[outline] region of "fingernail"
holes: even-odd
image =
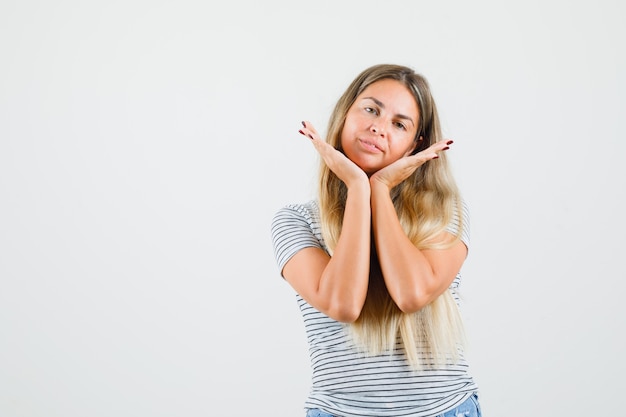
[[[447,143],[447,145],[449,145],[453,143],[453,140],[449,140]]]
[[[447,145],[444,149],[443,147],[443,150],[447,150],[450,149]]]
[[[312,135],[310,134],[308,134],[308,137],[312,139],[314,139]]]
[[[434,159],[438,159],[439,157],[439,155],[436,155],[432,158]]]
[[[298,131],[298,132],[303,135],[304,135],[304,132],[301,130]]]
[[[304,127],[306,127],[306,123],[303,121],[301,122]]]

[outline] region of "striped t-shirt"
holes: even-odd
[[[467,364],[463,356],[457,364],[426,369],[418,372],[411,370],[401,347],[393,353],[376,356],[367,356],[358,352],[346,330],[346,325],[327,316],[309,304],[297,293],[296,298],[302,314],[309,347],[312,375],[311,391],[304,405],[304,409],[317,408],[339,417],[434,417],[459,405],[477,391],[477,387],[469,372]],[[271,232],[276,259],[281,272],[289,259],[300,250],[307,247],[316,247],[326,250],[321,234],[321,225],[319,219],[319,208],[315,200],[304,204],[291,204],[280,209],[272,219]],[[467,206],[463,205],[464,226],[461,240],[468,246],[469,234]],[[457,275],[450,288],[458,303],[457,290],[461,275]],[[453,233],[458,228],[456,220],[449,228]]]

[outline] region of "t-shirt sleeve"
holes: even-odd
[[[304,206],[300,205],[288,205],[277,211],[272,220],[271,225],[271,235],[275,257],[282,277],[282,272],[285,265],[297,252],[306,247],[315,247],[323,249],[323,247],[313,231],[313,222],[310,214]]]
[[[455,210],[454,215],[450,223],[447,228],[447,231],[455,235],[458,235],[459,228],[461,228],[460,240],[462,241],[469,250],[470,238],[470,220],[469,209],[465,201],[462,201],[461,207],[460,211]]]

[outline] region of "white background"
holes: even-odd
[[[261,1],[56,1],[4,0],[0,12],[0,417],[300,416],[310,377],[303,327],[291,288],[280,278],[273,258],[269,230],[272,214],[285,203],[304,201],[313,195],[317,158],[311,145],[297,133],[301,119],[309,120],[323,131],[336,99],[356,74],[369,65],[386,62],[410,65],[429,79],[440,110],[445,134],[456,141],[448,155],[472,214],[472,246],[463,273],[464,312],[470,338],[468,356],[478,384],[485,417],[620,415],[623,411],[625,330],[624,293],[626,56],[623,2],[616,1]]]

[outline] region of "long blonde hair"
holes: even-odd
[[[434,301],[416,313],[406,314],[399,309],[387,291],[380,270],[373,245],[368,292],[360,317],[348,327],[355,341],[367,354],[379,354],[403,348],[408,361],[415,369],[453,362],[459,359],[459,349],[465,342],[463,326],[457,305],[450,291],[446,291]],[[414,244],[420,249],[449,247],[453,242],[437,239],[453,219],[459,224],[456,240],[464,229],[460,194],[453,177],[444,151],[438,158],[421,166],[408,178],[392,190],[391,196],[403,230]],[[417,146],[414,152],[418,152],[443,138],[437,111],[428,83],[425,78],[406,66],[382,64],[370,67],[357,76],[339,99],[331,115],[327,131],[327,142],[341,151],[341,136],[347,112],[360,94],[371,84],[382,79],[393,79],[402,82],[414,96],[419,110],[419,123],[415,139]],[[347,187],[326,165],[322,159],[320,166],[318,195],[323,238],[331,254],[338,240],[342,225],[347,194]]]

